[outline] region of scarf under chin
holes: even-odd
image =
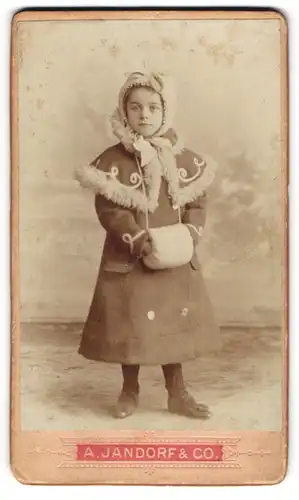
[[[149,188],[148,209],[152,211],[156,208],[158,201],[160,186],[162,177],[164,177],[168,184],[168,191],[174,203],[178,203],[179,181],[176,163],[176,157],[183,149],[182,141],[178,139],[177,135],[172,128],[162,135],[156,134],[149,138],[145,138],[137,134],[128,126],[126,126],[122,123],[118,109],[112,115],[111,122],[112,130],[114,134],[120,141],[127,151],[135,154],[139,165],[143,171],[143,177],[146,184]]]
[[[148,138],[147,138],[135,133],[129,125],[125,126],[122,122],[118,109],[116,109],[111,118],[111,125],[113,133],[120,141],[124,146],[126,150],[135,154],[140,158],[141,167],[147,166],[156,156],[162,162],[173,157],[173,161],[175,161],[174,157],[182,151],[183,147],[182,143],[178,138],[176,133],[171,128],[164,135],[159,135],[159,132]]]

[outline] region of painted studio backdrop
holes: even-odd
[[[19,83],[20,263],[22,321],[85,321],[96,278],[104,235],[97,219],[91,194],[81,189],[74,179],[73,170],[80,164],[88,163],[104,149],[117,141],[107,134],[107,117],[116,106],[118,90],[128,72],[146,68],[171,73],[175,79],[178,95],[176,127],[183,136],[187,147],[213,157],[218,164],[216,180],[211,190],[207,224],[199,252],[210,293],[220,323],[279,326],[281,322],[282,293],[281,289],[282,257],[282,189],[280,137],[280,44],[279,21],[213,21],[113,21],[25,22],[20,24],[19,41],[20,66]]]

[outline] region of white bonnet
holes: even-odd
[[[133,72],[128,77],[120,89],[118,101],[118,107],[119,117],[124,125],[126,121],[125,98],[129,90],[134,87],[146,87],[150,88],[159,94],[162,100],[164,110],[162,127],[159,130],[157,135],[164,135],[172,125],[175,111],[175,95],[173,83],[169,77],[161,73],[149,72],[151,73],[139,72]]]

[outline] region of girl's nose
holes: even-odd
[[[148,110],[145,106],[145,108],[142,108],[141,111],[141,118],[143,119],[147,119],[148,117]]]

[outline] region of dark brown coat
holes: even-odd
[[[78,352],[89,359],[117,363],[149,365],[179,362],[196,358],[219,347],[219,331],[203,279],[195,248],[198,238],[195,231],[190,230],[194,239],[194,254],[190,263],[175,269],[153,271],[146,268],[141,259],[143,245],[147,237],[147,232],[134,241],[133,250],[122,239],[124,234],[137,235],[145,226],[145,216],[142,204],[141,191],[137,188],[138,178],[131,175],[138,172],[134,155],[126,151],[121,143],[107,150],[92,163],[89,170],[81,175],[81,184],[94,189],[96,210],[99,221],[107,232],[97,281]],[[191,224],[196,228],[204,228],[206,215],[206,198],[205,189],[210,179],[207,165],[202,166],[200,176],[197,166],[203,163],[201,158],[190,151],[185,150],[176,156],[176,168],[187,175],[180,177],[181,196],[180,201],[182,222]],[[157,227],[178,223],[178,211],[167,179],[160,175],[157,203],[153,202],[149,216],[149,227]],[[152,179],[148,192],[150,199],[150,190],[158,179]],[[110,183],[108,188],[103,179],[104,173]],[[184,195],[189,201],[184,203]],[[92,177],[99,173],[99,177]]]

